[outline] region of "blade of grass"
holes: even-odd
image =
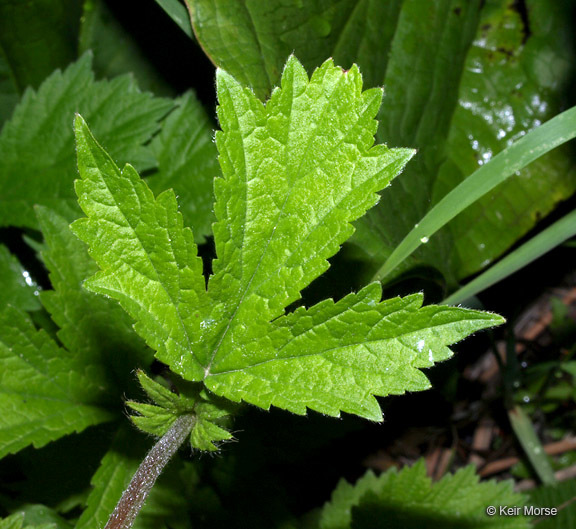
[[[190,19],[186,7],[177,0],[156,0],[157,3],[168,15],[186,34],[189,38],[194,39]]]
[[[382,280],[418,248],[422,244],[428,242],[431,236],[470,205],[483,196],[516,172],[520,170],[539,157],[576,136],[576,107],[572,107],[532,131],[496,156],[489,162],[481,167],[439,201],[406,236],[376,273],[372,280]]]
[[[576,209],[547,228],[491,267],[486,271],[443,300],[442,304],[458,304],[507,277],[570,238],[576,235]]]
[[[550,485],[557,482],[547,456],[539,439],[537,436],[531,421],[527,415],[518,405],[508,411],[508,415],[513,429],[523,449],[539,478],[544,484]]]

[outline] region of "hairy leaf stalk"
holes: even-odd
[[[110,517],[104,529],[131,529],[137,515],[143,506],[149,493],[158,477],[168,462],[189,434],[196,420],[195,415],[182,415],[175,422],[165,435],[161,438],[149,452],[139,467]]]

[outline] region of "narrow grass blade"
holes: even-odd
[[[454,305],[460,303],[512,274],[570,238],[576,235],[576,210],[574,210],[531,239],[483,273],[445,299],[442,303]]]
[[[430,237],[471,204],[483,196],[516,172],[520,170],[539,157],[576,136],[576,107],[572,107],[531,132],[497,155],[488,163],[481,167],[450,192],[424,216],[422,220],[412,229],[376,273],[373,279],[380,280],[384,278],[409,256],[422,244],[428,242]]]
[[[186,7],[177,0],[156,0],[157,3],[179,27],[183,30],[186,35],[192,39],[194,39],[190,19]]]
[[[516,406],[507,412],[513,429],[522,447],[540,480],[546,485],[550,485],[556,483],[555,476],[542,445],[535,432],[531,421],[527,414],[518,406]]]

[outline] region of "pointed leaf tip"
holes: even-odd
[[[74,119],[74,131],[75,135],[76,147],[84,140],[85,143],[87,138],[92,138],[96,142],[85,120],[81,114],[76,113]]]

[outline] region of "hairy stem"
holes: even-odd
[[[163,437],[154,445],[140,465],[109,519],[104,529],[127,529],[131,528],[136,518],[156,480],[165,466],[189,434],[196,420],[194,415],[181,415]]]

